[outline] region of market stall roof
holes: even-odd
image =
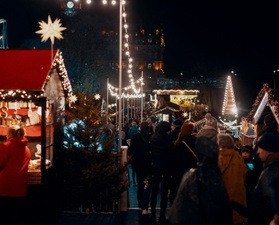
[[[36,50],[38,49],[19,50],[1,49],[0,52],[0,74],[1,78],[0,85],[0,99],[22,99],[31,98],[29,99],[37,98],[44,92],[47,85],[53,85],[53,79],[57,78],[57,84],[62,86],[62,88],[66,96],[70,96],[72,92],[72,88],[68,77],[61,51],[57,50],[52,51],[47,49]]]
[[[57,50],[53,50],[53,54],[51,54],[51,50],[36,50],[32,49],[28,50],[10,50],[4,49],[0,51],[0,74],[1,76],[0,89],[11,90],[17,89],[30,90],[42,90],[44,83],[51,68],[52,61],[56,57]],[[51,55],[54,57],[51,60]]]
[[[273,90],[271,89],[267,83],[265,83],[259,93],[252,107],[252,109],[248,114],[247,116],[242,119],[245,120],[254,124],[257,124],[267,106],[269,108],[277,122],[279,125],[279,106],[278,99],[275,98]]]
[[[180,110],[180,106],[174,103],[170,102],[166,102],[166,105],[165,103],[164,107],[158,109],[154,112],[155,114],[164,112],[165,111],[169,111],[167,110],[174,112],[179,112]]]

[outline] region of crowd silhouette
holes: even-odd
[[[194,122],[177,119],[172,122],[161,121],[155,124],[151,117],[140,123],[138,131],[130,137],[128,151],[137,179],[138,191],[137,195],[138,205],[143,216],[149,216],[152,225],[199,225],[204,224],[211,225],[279,225],[278,205],[279,155],[279,136],[277,123],[271,114],[266,116],[263,128],[257,135],[253,144],[243,146],[236,141],[240,139],[229,133],[224,134],[219,132],[216,118],[208,112],[204,118],[204,123],[200,129],[196,129]],[[156,208],[158,195],[160,195],[160,210],[158,219],[156,215]]]

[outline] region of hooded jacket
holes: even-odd
[[[27,146],[28,140],[24,137],[14,137],[9,139],[5,142],[0,145],[0,196],[15,197],[22,197],[26,196],[27,189],[28,169],[28,165],[31,158],[31,152]]]

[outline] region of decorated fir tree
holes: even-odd
[[[127,170],[126,165],[119,164],[120,153],[114,151],[115,147],[115,131],[106,124],[106,119],[102,116],[101,107],[101,101],[98,95],[89,96],[88,92],[77,91],[75,100],[71,103],[69,108],[66,112],[66,121],[64,147],[64,185],[65,201],[69,209],[81,206],[85,209],[94,206],[94,210],[99,211],[112,211],[117,203],[122,192],[126,190],[128,186],[127,180],[123,179],[123,174]]]

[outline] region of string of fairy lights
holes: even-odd
[[[135,81],[133,74],[133,59],[131,56],[129,41],[129,39],[127,17],[126,7],[125,6],[126,2],[125,0],[121,0],[122,2],[122,16],[121,14],[123,20],[124,36],[123,34],[124,41],[123,39],[123,44],[125,55],[127,58],[128,64],[127,71],[126,71],[128,76],[130,85],[126,87],[122,88],[121,95],[120,97],[119,94],[119,89],[108,83],[108,87],[107,87],[109,91],[112,96],[116,96],[118,98],[140,98],[144,97],[144,95],[141,91],[141,86],[144,85],[143,78],[141,77],[137,80]],[[112,5],[116,5],[117,1],[116,0],[112,0],[111,3]],[[107,0],[103,0],[102,3],[106,5],[108,2]],[[128,92],[131,91],[132,89],[132,92]]]
[[[124,30],[123,43],[123,49],[127,58],[128,64],[127,69],[127,73],[130,85],[121,89],[121,96],[119,96],[119,89],[118,87],[114,87],[112,84],[108,84],[107,87],[109,91],[112,96],[116,96],[118,98],[141,98],[145,96],[141,91],[141,86],[144,85],[143,78],[141,77],[137,80],[134,79],[133,72],[133,64],[132,66],[133,59],[131,56],[130,48],[129,43],[128,24],[127,21],[127,14],[125,4],[126,6],[126,1],[124,0],[118,0],[121,1],[122,9],[122,15],[119,15],[122,17],[123,21],[123,25],[122,29]],[[106,5],[110,2],[107,0],[102,0],[102,5]],[[110,1],[111,5],[115,5],[117,4],[117,0],[112,0]],[[88,4],[93,4],[93,0],[86,0],[87,5]],[[74,0],[77,4],[81,0]]]
[[[112,86],[114,85],[108,83],[107,87],[111,95],[116,97],[119,98],[141,98],[145,96],[145,94],[141,93],[141,86],[144,85],[143,78],[141,77],[137,80],[135,81],[133,74],[133,64],[132,66],[133,59],[131,56],[130,48],[129,43],[128,24],[127,21],[127,14],[125,4],[126,6],[126,1],[124,0],[119,0],[122,4],[122,16],[121,14],[123,21],[124,36],[123,45],[126,58],[127,56],[128,65],[127,69],[127,73],[129,80],[130,85],[126,87],[122,88],[121,95],[120,97],[119,94],[119,88],[117,87]],[[117,4],[117,0],[111,0],[111,5],[115,5]],[[108,0],[102,0],[102,4],[106,5],[108,4]],[[87,5],[88,4],[93,4],[92,0],[86,0]],[[79,2],[81,0],[74,0],[75,2]]]

